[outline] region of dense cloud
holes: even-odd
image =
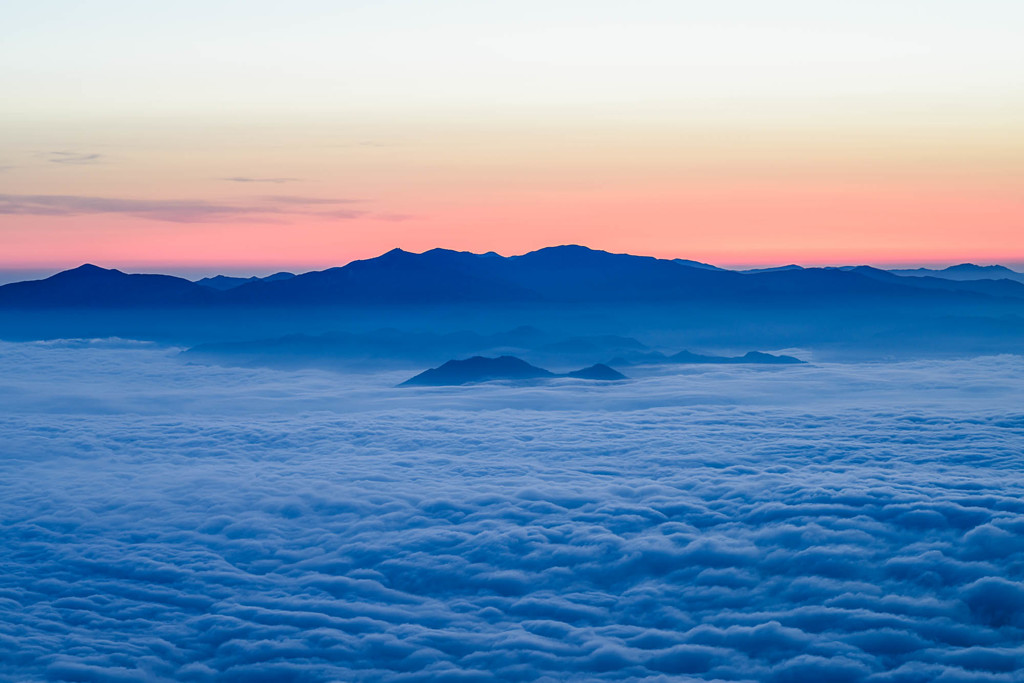
[[[988,682],[1024,680],[1024,360],[1011,356],[964,361],[764,368],[685,368],[611,385],[563,379],[527,387],[489,386],[425,390],[392,388],[403,376],[213,368],[183,364],[171,351],[143,344],[112,341],[0,345],[0,512],[3,571],[0,577],[0,678],[82,681],[288,681],[690,680],[743,681]]]

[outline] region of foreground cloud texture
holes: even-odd
[[[1024,681],[1024,361],[1016,356],[939,362],[785,368],[704,368],[604,385],[567,380],[520,388],[496,385],[449,389],[394,389],[401,376],[213,368],[183,364],[172,349],[111,341],[0,344],[0,470],[0,679],[91,681],[452,681],[627,680],[899,682]]]

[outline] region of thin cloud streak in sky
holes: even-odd
[[[369,211],[343,208],[326,209],[326,207],[355,203],[360,200],[279,196],[267,196],[258,198],[256,203],[249,205],[193,199],[134,199],[87,196],[55,195],[0,194],[0,214],[14,215],[61,216],[77,216],[95,214],[119,214],[158,221],[181,223],[228,222],[241,219],[260,222],[280,222],[289,215],[301,215],[346,220],[362,218],[384,220],[395,220],[395,214],[375,214]]]
[[[243,206],[227,204],[219,204],[202,200],[167,200],[137,199],[60,195],[26,195],[0,194],[0,213],[18,215],[75,216],[93,214],[122,214],[159,221],[182,223],[193,223],[227,219],[244,216],[257,219],[261,214],[282,214],[281,209],[276,207]]]
[[[299,182],[301,179],[286,177],[263,178],[245,177],[227,177],[222,180],[239,183],[266,183],[281,184],[295,182]]]
[[[54,151],[48,153],[48,160],[52,163],[72,165],[86,165],[98,163],[104,158],[104,155],[96,153],[86,153],[63,151]]]

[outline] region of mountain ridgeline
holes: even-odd
[[[751,349],[812,349],[817,353],[876,358],[1024,353],[1024,283],[1003,267],[961,266],[941,271],[901,274],[871,267],[809,268],[794,265],[745,271],[730,271],[694,261],[615,254],[579,246],[558,246],[510,257],[435,249],[418,254],[395,249],[380,256],[321,271],[254,278],[214,277],[195,282],[166,275],[129,274],[88,264],[44,279],[0,285],[0,340],[114,336],[205,348],[211,355],[218,344],[257,344],[246,352],[254,364],[262,358],[300,358],[302,348],[328,362],[339,357],[365,359],[369,365],[387,360],[367,342],[367,334],[380,338],[386,347],[405,348],[398,356],[433,363],[465,353],[515,353],[527,347],[529,362],[569,367],[579,359],[591,363],[623,358],[626,365],[684,362],[770,362],[763,359],[731,360]],[[497,344],[454,337],[467,331],[486,336],[513,329],[543,329],[545,342]],[[699,349],[713,360],[668,358],[680,348]],[[409,347],[414,337],[430,341],[429,354]],[[637,339],[651,346],[646,349],[629,348]],[[379,330],[396,330],[394,335],[377,335]]]
[[[511,257],[436,249],[417,254],[395,249],[376,258],[356,261],[344,266],[297,275],[281,273],[265,278],[207,278],[199,282],[161,275],[134,275],[87,265],[43,279],[0,286],[0,307],[16,308],[141,306],[150,308],[274,306],[362,306],[432,304],[640,303],[651,304],[700,301],[782,302],[796,297],[806,300],[917,300],[960,299],[977,295],[1024,299],[1024,284],[1010,279],[967,281],[925,276],[903,277],[873,268],[785,268],[743,272],[718,269],[694,262],[609,253],[578,246],[560,246]]]

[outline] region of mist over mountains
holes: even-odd
[[[294,335],[366,334],[388,328],[411,334],[496,333],[526,326],[549,333],[549,343],[605,335],[629,337],[668,355],[685,348],[699,354],[731,355],[791,348],[813,348],[824,352],[878,357],[923,353],[943,355],[1020,352],[1024,331],[1024,282],[997,276],[1014,272],[996,267],[958,267],[944,271],[905,275],[866,266],[842,268],[805,268],[796,266],[733,272],[697,262],[608,253],[579,246],[558,246],[510,257],[437,249],[417,254],[395,249],[380,256],[329,269],[300,274],[280,273],[264,278],[205,278],[197,282],[171,276],[132,274],[86,265],[43,279],[0,286],[0,338],[13,340],[117,336],[185,345],[279,339]],[[584,359],[589,363],[606,362],[617,353]],[[962,279],[967,272],[979,272],[979,279]],[[429,358],[442,363],[453,355]]]

